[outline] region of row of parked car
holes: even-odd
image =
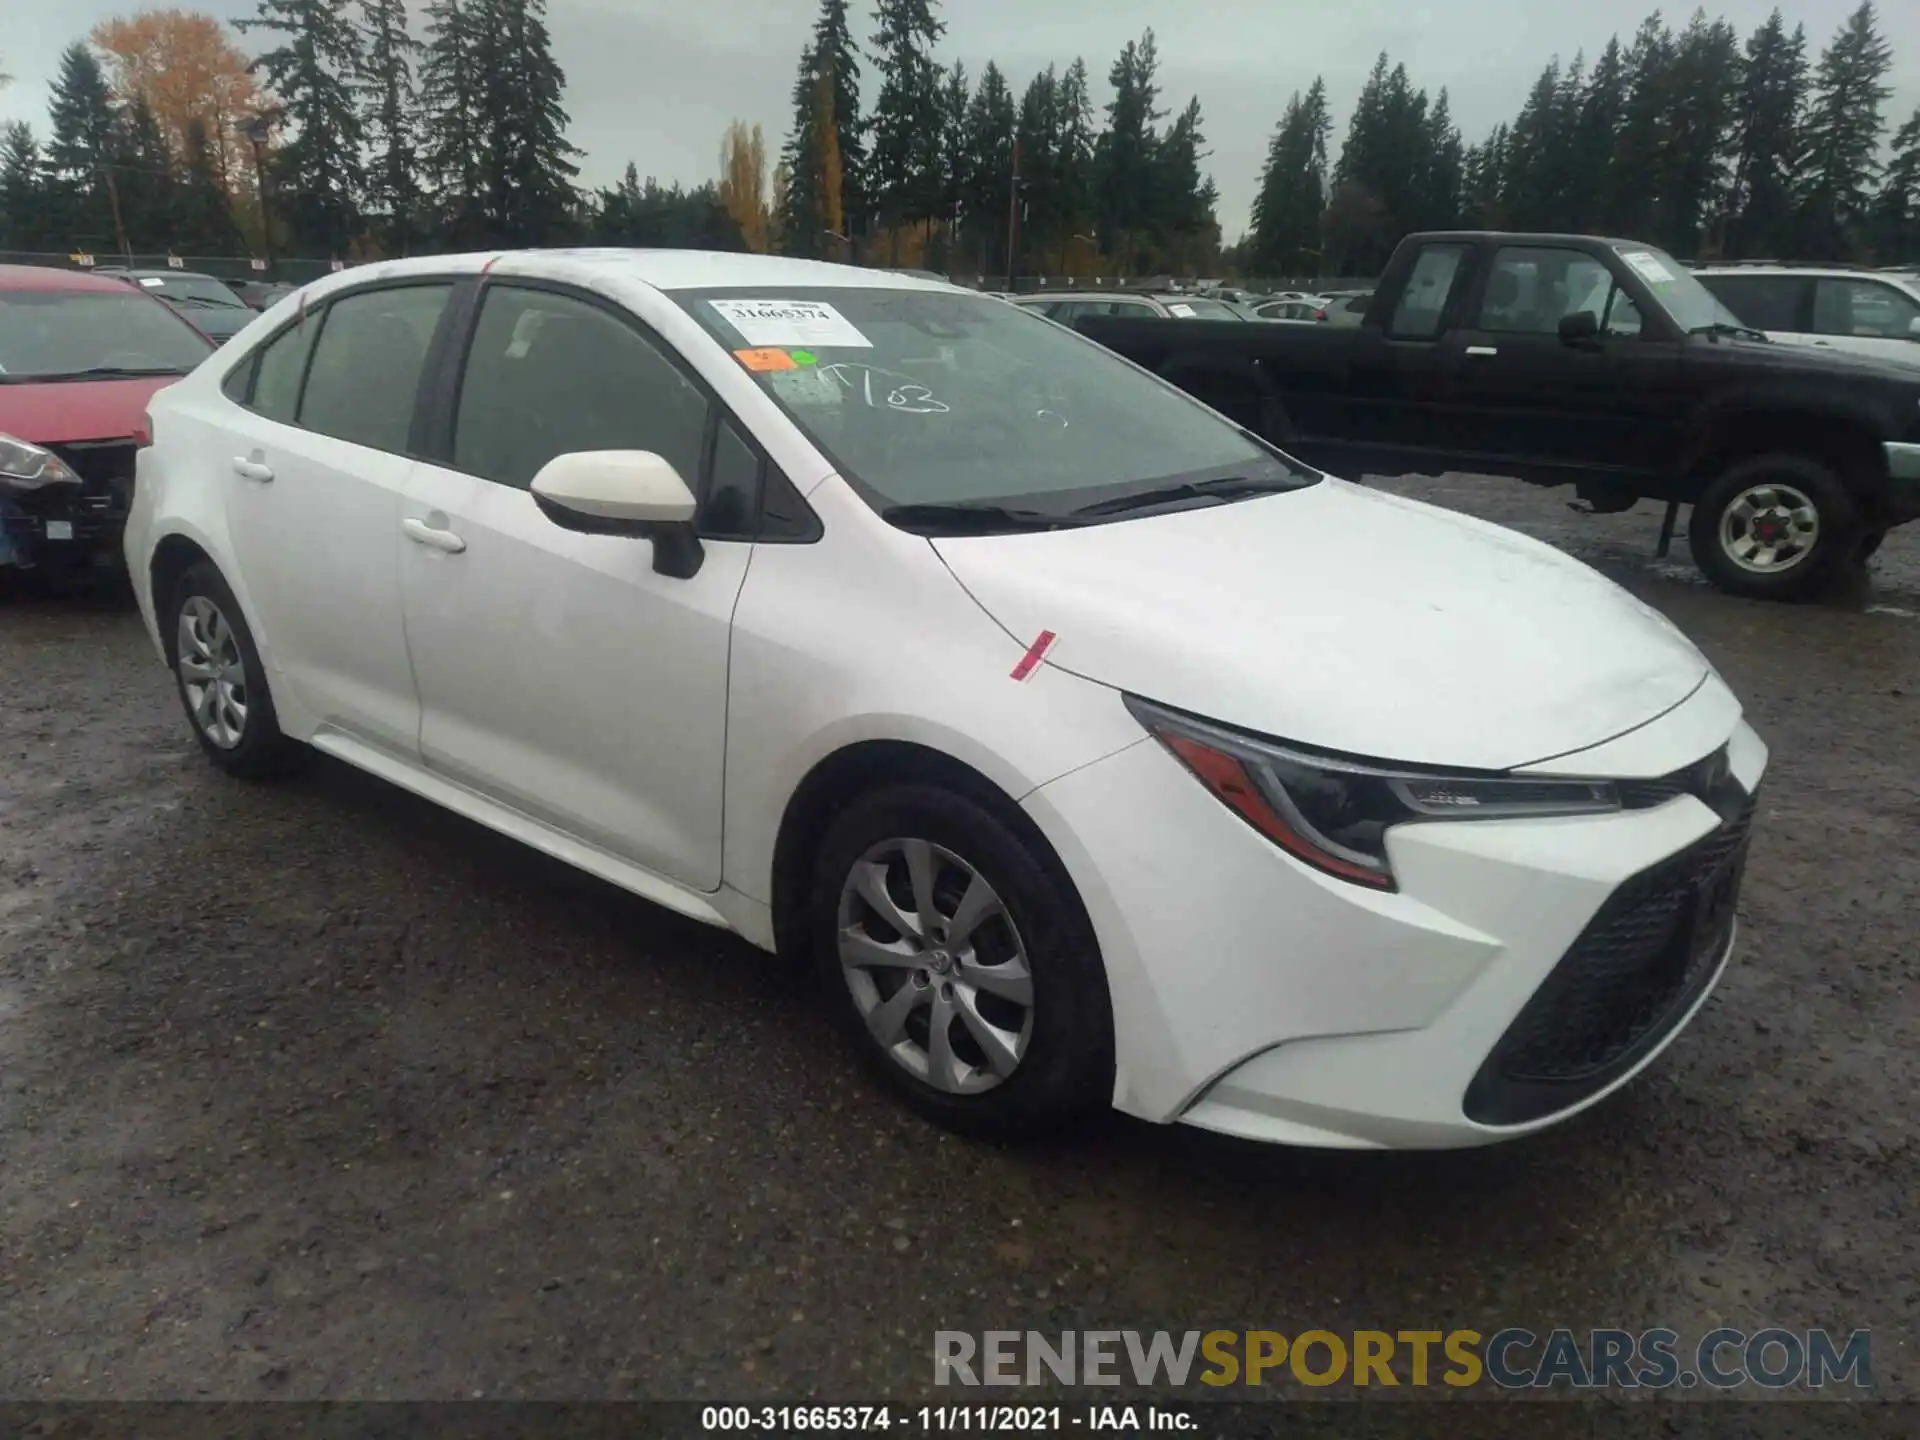
[[[1061,291],[1005,296],[1017,304],[1069,325],[1086,317],[1155,318],[1269,321],[1357,326],[1364,315],[1372,290],[1342,290],[1317,293],[1290,291],[1268,296],[1226,289],[1195,293],[1140,288],[1115,290]]]

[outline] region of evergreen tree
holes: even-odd
[[[416,226],[419,203],[418,160],[415,132],[417,105],[414,86],[414,64],[421,45],[410,36],[404,0],[360,0],[365,66],[360,88],[365,130],[372,149],[367,188],[370,208],[384,216],[384,244],[389,253],[406,255]]]
[[[1605,229],[1608,224],[1608,180],[1625,115],[1628,92],[1627,62],[1616,36],[1609,39],[1574,101],[1565,169],[1573,185],[1573,204],[1564,223],[1581,230]]]
[[[1672,102],[1673,38],[1657,13],[1643,21],[1623,60],[1625,94],[1615,148],[1605,187],[1601,229],[1632,238],[1653,240],[1665,199],[1659,188],[1663,177],[1666,145],[1665,129]]]
[[[1506,176],[1509,172],[1508,155],[1511,129],[1504,123],[1497,126],[1484,143],[1469,150],[1463,164],[1463,218],[1466,223],[1479,228],[1494,229],[1510,228],[1504,189]]]
[[[1726,184],[1726,151],[1735,116],[1739,55],[1738,35],[1723,21],[1709,21],[1697,10],[1685,31],[1676,38],[1670,80],[1672,101],[1667,117],[1660,189],[1664,206],[1653,238],[1683,257],[1699,255],[1704,234],[1722,207]]]
[[[711,183],[689,190],[678,185],[663,187],[651,176],[642,184],[633,163],[629,162],[619,186],[599,191],[586,208],[586,229],[594,244],[738,251],[745,248],[738,228],[728,213],[717,184]]]
[[[1806,96],[1807,71],[1805,29],[1797,26],[1789,36],[1777,8],[1747,41],[1735,109],[1732,173],[1728,202],[1727,246],[1732,257],[1774,253],[1788,243],[1800,145],[1799,129]]]
[[[849,25],[849,0],[823,0],[812,38],[813,63],[831,78],[835,147],[838,153],[843,224],[854,227],[845,231],[850,235],[863,230],[868,222],[869,204],[866,193],[867,148],[860,99],[860,52]]]
[[[1034,269],[1028,257],[1041,257],[1037,269],[1046,269],[1045,255],[1057,252],[1062,222],[1059,144],[1060,140],[1059,81],[1056,66],[1050,65],[1034,77],[1020,100],[1016,130],[1021,180],[1023,184],[1022,211],[1016,269]]]
[[[167,250],[173,242],[175,194],[173,159],[153,112],[143,99],[137,96],[125,110],[114,133],[111,159],[122,217],[129,244],[137,252],[159,252]]]
[[[254,62],[280,100],[292,132],[271,158],[275,216],[287,224],[296,245],[343,255],[359,229],[359,198],[365,182],[361,156],[365,132],[352,89],[363,70],[362,38],[347,14],[348,0],[258,0],[256,18],[234,22],[243,31],[262,29],[281,38]]]
[[[173,242],[180,254],[223,255],[240,252],[244,246],[233,216],[231,203],[220,180],[219,161],[206,123],[197,117],[187,122],[175,193]]]
[[[896,256],[899,227],[932,214],[939,201],[943,184],[938,163],[938,147],[942,124],[942,68],[933,60],[933,50],[946,28],[936,16],[937,0],[877,0],[873,14],[877,28],[870,40],[875,66],[882,77],[872,116],[872,149],[866,178],[875,212],[883,224],[893,228]]]
[[[1443,88],[1427,114],[1421,147],[1425,168],[1417,197],[1414,221],[1417,229],[1450,229],[1460,224],[1464,161],[1464,151],[1461,135],[1451,118],[1449,93]]]
[[[420,171],[428,185],[438,228],[454,247],[477,245],[481,240],[478,206],[480,174],[479,22],[475,15],[486,0],[431,0],[425,7],[427,37],[420,63],[419,103],[422,116]]]
[[[1097,223],[1095,216],[1095,150],[1094,114],[1087,68],[1083,59],[1076,58],[1062,75],[1056,97],[1056,131],[1053,180],[1056,188],[1061,268],[1065,270],[1067,258],[1077,236],[1092,233]]]
[[[118,118],[104,71],[87,46],[77,42],[63,51],[49,101],[50,138],[45,157],[48,174],[48,228],[64,237],[59,243],[112,247],[116,244],[113,214],[113,180],[107,164],[112,159]]]
[[[1153,218],[1150,208],[1158,143],[1157,124],[1166,114],[1158,109],[1157,46],[1152,29],[1147,29],[1138,42],[1128,41],[1108,74],[1114,93],[1106,108],[1107,128],[1095,143],[1095,201],[1102,247],[1128,273],[1138,273],[1148,257],[1141,253],[1141,242],[1150,236]]]
[[[1897,131],[1874,210],[1880,259],[1891,263],[1920,264],[1920,107]]]
[[[23,122],[8,122],[0,132],[0,247],[21,250],[37,250],[47,243],[47,189],[40,148],[29,125]]]
[[[1865,0],[1843,25],[1820,59],[1803,131],[1805,149],[1802,161],[1800,244],[1806,253],[1831,257],[1858,249],[1857,228],[1867,215],[1874,181],[1880,169],[1877,157],[1881,139],[1881,107],[1891,91],[1884,82],[1891,65],[1891,49],[1879,33],[1871,0]]]
[[[1155,149],[1151,198],[1152,224],[1161,266],[1177,273],[1191,273],[1209,261],[1218,249],[1218,228],[1214,213],[1218,189],[1200,167],[1205,155],[1200,101],[1193,97]]]
[[[949,257],[965,221],[970,234],[982,217],[972,217],[967,212],[969,179],[968,171],[967,126],[972,89],[964,63],[957,61],[945,74],[941,92],[940,131],[944,161],[939,211],[949,222],[948,246],[942,257]]]
[[[1382,51],[1361,91],[1335,173],[1336,205],[1330,197],[1328,246],[1335,269],[1375,270],[1383,264],[1400,235],[1414,228],[1422,177],[1427,168],[1423,151],[1427,105],[1426,93],[1414,91],[1403,63],[1388,69],[1388,56]]]
[[[1561,229],[1569,197],[1568,164],[1573,152],[1573,135],[1566,104],[1568,91],[1579,83],[1576,75],[1569,86],[1556,58],[1541,72],[1510,129],[1506,151],[1507,168],[1502,187],[1511,221],[1518,229]]]
[[[568,117],[562,103],[565,74],[552,55],[543,0],[469,0],[473,7],[479,193],[478,217],[488,245],[512,246],[548,245],[567,238],[576,206],[574,158],[579,152],[564,138]]]
[[[1006,253],[1006,219],[1013,174],[1013,146],[1016,129],[1016,108],[1012,93],[996,63],[988,61],[967,110],[960,172],[964,178],[961,199],[964,212],[976,221],[969,229],[985,272],[1005,273],[1009,262]]]
[[[1323,79],[1317,77],[1304,97],[1295,91],[1272,138],[1252,211],[1252,235],[1247,261],[1253,274],[1276,276],[1302,273],[1318,265],[1321,216],[1326,206],[1327,148],[1332,131]]]

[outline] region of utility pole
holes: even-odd
[[[132,268],[133,258],[123,221],[117,186],[111,162],[102,161],[97,164],[105,180],[118,244],[127,267]]]
[[[252,148],[261,216],[263,250],[267,276],[271,279],[274,274],[274,257],[272,235],[272,220],[265,166],[265,151],[272,134],[272,117],[264,113],[255,116],[244,126],[243,131]]]
[[[1012,143],[1012,159],[1009,194],[1007,266],[1007,290],[1010,294],[1014,291],[1019,217],[1019,200],[1021,188],[1019,139],[1016,133]]]

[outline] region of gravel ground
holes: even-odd
[[[1407,1156],[1288,1153],[1112,1118],[1045,1148],[1003,1151],[941,1135],[893,1107],[850,1068],[818,1008],[774,961],[329,762],[281,787],[229,782],[204,764],[128,605],[11,599],[0,616],[0,1397],[905,1397],[927,1389],[934,1329],[1432,1327],[1871,1326],[1881,1392],[1918,1399],[1920,992],[1920,525],[1894,534],[1855,593],[1820,607],[1743,604],[1707,590],[1683,562],[1653,563],[1654,516],[1574,517],[1560,494],[1453,476],[1394,487],[1519,525],[1607,569],[1693,634],[1745,699],[1774,756],[1742,908],[1743,951],[1691,1031],[1630,1091],[1550,1135],[1484,1152]]]

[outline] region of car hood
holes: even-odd
[[[139,427],[151,395],[182,378],[176,375],[110,380],[0,384],[0,433],[41,445],[132,436]]]
[[[1333,479],[1299,491],[1072,530],[979,537],[941,537],[930,542],[964,588],[1024,646],[1054,631],[1047,664],[1218,721],[1321,748],[1403,762],[1503,770],[1600,744],[1671,709],[1696,690],[1710,671],[1705,658],[1670,622],[1591,569],[1540,542],[1483,521]]]

